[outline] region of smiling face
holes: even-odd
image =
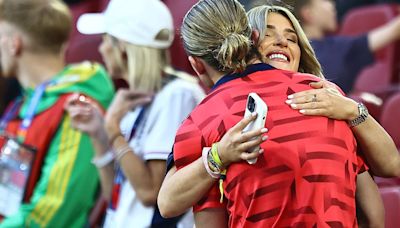
[[[264,38],[260,37],[261,41],[258,48],[259,51],[263,57],[264,61],[274,67],[280,69],[293,71],[297,72],[298,71],[301,53],[300,47],[298,43],[298,37],[292,24],[288,18],[279,13],[275,12],[269,12],[267,19],[267,30]]]

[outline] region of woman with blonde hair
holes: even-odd
[[[168,9],[161,1],[121,0],[112,0],[103,14],[84,14],[78,21],[78,30],[85,34],[104,33],[103,41],[99,48],[109,72],[113,77],[121,77],[128,82],[129,89],[122,89],[118,91],[111,105],[103,118],[96,106],[78,96],[71,100],[67,108],[71,115],[73,126],[88,133],[96,149],[96,155],[92,161],[99,171],[103,195],[109,200],[109,204],[104,227],[175,227],[176,220],[167,220],[162,218],[157,211],[156,204],[157,195],[165,173],[165,161],[172,147],[174,136],[179,125],[204,96],[202,89],[194,78],[183,79],[171,74],[172,71],[168,61],[168,50],[174,37],[172,17]]]
[[[258,39],[257,32],[253,32],[253,38],[257,41],[262,59],[271,65],[263,64],[253,57],[258,55],[251,51],[250,37],[252,32],[239,2],[228,0],[220,1],[204,0],[196,4],[186,15],[182,28],[182,35],[185,47],[193,67],[205,83],[213,87],[212,93],[195,109],[179,130],[174,144],[174,157],[178,170],[167,175],[159,194],[158,203],[162,214],[168,217],[179,213],[180,209],[194,205],[196,223],[202,227],[212,226],[219,227],[226,226],[225,204],[219,203],[219,187],[227,201],[227,208],[229,215],[229,226],[234,227],[258,226],[265,227],[301,224],[313,224],[322,225],[330,221],[353,225],[355,218],[354,202],[355,186],[355,178],[360,171],[359,178],[365,178],[368,183],[373,183],[368,173],[363,172],[363,162],[356,157],[353,134],[346,122],[319,117],[303,116],[313,110],[305,107],[298,113],[290,109],[313,103],[313,107],[323,106],[320,114],[338,119],[358,119],[358,104],[336,92],[318,91],[311,94],[303,92],[292,97],[292,93],[308,89],[308,83],[319,80],[316,77],[293,73],[300,69],[307,71],[314,67],[313,73],[321,76],[319,64],[313,56],[301,59],[302,51],[313,53],[307,40],[299,41],[304,38],[286,15],[288,11],[283,10],[279,7],[270,7],[267,11],[268,15],[260,13],[259,18],[267,19],[264,39]],[[266,133],[266,128],[242,134],[242,130],[254,117],[242,120],[234,126],[244,109],[248,92],[258,92],[271,108],[267,117],[268,141],[262,135]],[[355,123],[351,120],[355,134],[364,140],[379,136],[390,151],[381,153],[380,148],[362,140],[369,153],[378,151],[380,155],[391,156],[396,148],[387,133],[368,115],[365,120]],[[330,197],[321,193],[322,191],[338,198],[343,189],[347,189],[352,196],[347,195],[344,200],[347,209],[343,211],[330,208],[329,214],[313,208],[320,208],[323,197]],[[350,179],[336,174],[349,172],[347,165],[350,161],[358,169],[350,171]],[[332,135],[326,132],[326,120],[333,125],[336,133]],[[347,145],[344,151],[331,143],[340,139]],[[261,151],[247,153],[248,149],[261,143]],[[260,160],[254,165],[249,165],[241,160],[248,160],[256,157]],[[332,159],[336,153],[350,156],[343,160]],[[329,179],[317,179],[323,176],[338,176],[337,182]],[[324,107],[328,104],[337,109],[334,113]],[[376,165],[383,161],[372,156]],[[214,185],[216,179],[220,179],[221,186]],[[391,172],[396,173],[395,166],[390,166]],[[380,172],[388,171],[379,165]],[[281,69],[286,71],[275,70],[271,66]],[[397,163],[398,156],[392,156]],[[307,155],[317,157],[308,159]],[[324,137],[332,138],[327,142]],[[244,70],[247,63],[252,63]],[[212,146],[211,150],[203,149]],[[304,163],[296,164],[303,159]],[[317,123],[323,119],[325,123]],[[213,113],[206,112],[213,109]],[[296,177],[303,177],[304,181]]]

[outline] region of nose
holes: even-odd
[[[288,46],[288,41],[285,36],[284,36],[280,34],[276,34],[275,36],[275,40],[274,44],[277,46],[286,47]]]

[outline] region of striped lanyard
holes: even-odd
[[[116,170],[116,175],[115,175],[113,184],[111,200],[109,206],[112,210],[116,210],[117,207],[119,202],[121,187],[126,178],[120,166],[121,165],[117,165]],[[145,111],[145,107],[142,107],[140,110],[138,115],[134,123],[130,134],[129,137],[128,144],[132,139],[136,135],[139,124],[143,119]]]
[[[19,142],[23,143],[25,140],[28,128],[30,127],[39,103],[45,91],[47,86],[54,81],[49,81],[41,84],[36,88],[30,102],[29,102],[27,110],[25,116],[22,120],[17,132],[17,138]],[[19,108],[22,103],[23,99],[19,96],[9,110],[6,112],[0,122],[0,132],[4,132],[8,124],[16,115]]]

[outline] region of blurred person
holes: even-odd
[[[183,168],[174,175],[174,170],[168,173],[167,177],[163,184],[159,197],[159,202],[160,208],[164,215],[170,216],[168,210],[172,209],[172,214],[179,214],[179,208],[185,207],[190,207],[194,203],[198,201],[204,193],[206,193],[210,186],[215,182],[205,171],[202,159],[198,159],[189,166]],[[321,105],[322,103],[315,105],[314,103],[315,110],[308,108],[307,107],[304,113],[308,115],[326,115],[333,118],[344,119],[349,118],[350,120],[358,115],[357,104],[353,101],[347,98],[342,97],[340,94],[323,94],[321,90],[316,90],[311,93],[306,95],[310,96],[312,94],[318,95],[319,99],[327,101],[335,101],[331,103],[324,102],[323,107]],[[236,151],[236,160],[229,160],[222,158],[222,151],[221,154],[221,160],[224,161],[224,167],[228,166],[230,162],[235,161],[245,160],[251,158],[259,154],[255,153],[253,155],[245,153],[246,149],[252,147],[258,143],[261,143],[261,139],[259,138],[253,142],[246,142],[250,139],[256,136],[260,136],[261,134],[266,132],[260,131],[246,134],[246,136],[240,134],[246,124],[250,122],[250,120],[244,120],[245,122],[239,124],[227,132],[228,137],[225,135],[221,140],[221,144],[230,145],[228,144],[234,145],[230,150],[221,150],[226,152],[225,158],[234,156]],[[378,124],[372,119],[368,117],[367,123],[362,127],[354,127],[358,129],[363,129],[364,134],[356,133],[360,130],[355,130],[356,134],[360,135],[361,138],[365,139],[369,139],[375,136],[375,134],[368,135],[372,125],[375,132],[380,133],[384,133],[384,141],[383,145],[388,146],[392,149],[391,152],[393,151],[397,152],[394,146],[393,142],[390,138]],[[319,65],[316,63],[316,59],[313,65],[312,61],[307,56],[313,55],[312,49],[304,49],[305,43],[301,40],[305,37],[299,36],[299,38],[296,37],[295,42],[297,46],[297,42],[301,42],[300,48],[302,48],[302,56],[304,52],[305,54],[301,57],[300,64],[300,71],[306,72],[312,69],[315,74],[318,74]],[[371,187],[376,191],[371,194],[376,194],[372,198],[377,200],[378,206],[374,209],[382,209],[382,202],[380,201],[379,194],[374,183],[368,173],[364,172],[359,178],[361,180],[366,180],[365,184],[369,184],[369,186],[363,186],[367,189]],[[272,35],[275,33],[274,30],[280,27],[267,28],[273,31],[265,32],[263,25],[266,22],[262,23],[257,22],[255,28],[262,30],[266,33],[265,41],[260,41],[262,48],[268,47],[268,39],[273,39],[279,36]],[[185,137],[183,140],[188,141],[181,144],[185,144],[187,149],[186,153],[189,154],[190,152],[190,148],[189,144],[199,141],[197,140],[190,140],[190,137],[186,136],[187,135],[194,135],[197,131],[193,130],[188,132],[182,132],[182,137],[178,134],[177,138],[183,138],[183,134]],[[199,203],[211,207],[218,207],[218,203],[212,202],[212,201],[216,200],[218,194],[214,193],[207,198],[203,198]],[[289,61],[280,61],[276,58],[274,59],[272,58],[269,62],[276,67],[285,69],[287,66]],[[286,45],[283,45],[279,42],[274,45],[280,46],[282,45],[282,48],[289,46],[289,50],[294,38],[289,36],[286,41],[281,43],[286,43]],[[227,82],[231,79],[237,78],[236,75],[229,75],[226,77],[222,77],[216,84]],[[304,93],[294,95],[296,102],[303,103],[299,101],[305,98]],[[194,155],[193,153],[187,157],[181,158],[182,157],[176,158],[176,161],[184,160],[186,163],[188,159],[194,159]],[[228,121],[224,120],[224,125],[218,127],[218,131],[220,132],[229,127],[226,126]],[[213,221],[210,217],[202,221],[207,223],[197,223],[200,224],[206,224],[205,227],[209,225]],[[340,107],[338,111],[343,108],[342,112],[336,114],[331,112],[333,107]],[[368,146],[371,151],[377,150],[377,147],[373,147],[373,145],[367,143],[363,143]],[[260,18],[267,18],[261,13],[254,13]],[[194,121],[196,114],[192,114],[190,118],[190,122]],[[205,136],[201,141],[205,140],[210,138],[210,136]],[[227,99],[228,99],[229,95],[222,100],[229,103]],[[316,106],[321,106],[322,111],[318,110]],[[296,32],[300,28],[297,23]],[[295,63],[291,57],[291,65]],[[347,108],[354,110],[349,113]],[[219,223],[218,223],[216,227],[224,225]],[[219,94],[212,94],[210,96],[216,96]],[[214,22],[212,23],[221,24],[221,22]],[[239,148],[239,143],[242,143],[241,148]],[[214,210],[213,213],[214,215],[218,215]],[[223,216],[224,212],[223,211],[219,214]],[[270,53],[265,50],[264,51],[265,54]],[[293,16],[292,20],[297,22]],[[208,18],[213,18],[209,15],[207,15]],[[239,91],[239,87],[237,84],[236,87]],[[240,152],[240,156],[238,156],[237,152]],[[223,88],[222,90],[227,90],[227,88]],[[234,147],[235,142],[237,147],[237,148]],[[171,190],[175,188],[175,192]],[[190,37],[197,37],[195,36],[187,36]],[[239,136],[234,135],[239,133]],[[213,139],[217,136],[212,136]],[[208,56],[204,54],[205,58]],[[217,116],[213,118],[218,119]],[[172,177],[175,175],[180,175],[178,176]],[[203,32],[204,33],[211,33],[209,32]],[[253,80],[247,79],[253,82]],[[240,99],[236,99],[237,102]],[[370,199],[372,195],[369,195]],[[180,200],[176,200],[177,197]],[[219,220],[223,222],[223,219]],[[206,143],[208,142],[204,142],[203,145]],[[342,107],[341,105],[346,105]],[[354,114],[349,114],[352,112]],[[233,15],[237,14],[232,13]],[[209,1],[208,4],[213,5],[209,3]],[[199,26],[195,26],[198,28]],[[224,143],[224,139],[226,139]],[[239,142],[236,140],[240,140]],[[183,149],[183,145],[181,149]],[[231,184],[227,184],[228,186]],[[229,168],[228,171],[229,174]]]
[[[400,16],[394,19],[390,22],[371,31],[367,34],[355,37],[348,37],[333,35],[329,35],[337,30],[337,24],[335,4],[334,0],[297,0],[294,5],[295,16],[299,19],[306,34],[310,40],[316,55],[322,66],[324,74],[327,78],[335,83],[339,86],[346,92],[351,91],[355,80],[362,69],[370,64],[374,61],[373,53],[388,44],[400,38]]]
[[[65,46],[72,27],[72,18],[67,6],[62,1],[48,0],[1,0],[0,5],[0,43],[1,67],[2,75],[7,78],[15,76],[21,85],[23,90],[22,96],[16,99],[1,119],[0,130],[3,134],[19,143],[36,149],[28,178],[25,186],[21,186],[19,190],[9,190],[2,188],[2,205],[7,205],[6,211],[17,207],[16,212],[6,217],[0,227],[84,227],[88,221],[88,215],[94,204],[99,182],[97,170],[90,162],[93,155],[93,148],[88,136],[76,130],[71,127],[71,118],[64,110],[65,100],[74,93],[78,93],[105,109],[111,101],[114,91],[112,84],[104,69],[98,65],[87,63],[66,66],[63,58]],[[3,155],[7,157],[9,140],[1,143]],[[21,175],[17,177],[16,182],[24,182]],[[24,200],[18,208],[20,201],[21,196]]]
[[[99,48],[109,73],[114,77],[121,77],[127,80],[130,88],[118,91],[111,105],[103,118],[99,109],[92,105],[80,105],[74,101],[80,98],[72,99],[67,108],[71,114],[73,126],[89,134],[96,149],[96,156],[94,160],[100,174],[103,194],[110,202],[105,221],[104,227],[175,227],[177,219],[168,220],[161,217],[156,206],[157,195],[165,173],[165,162],[172,147],[175,134],[177,129],[181,123],[204,96],[204,92],[194,78],[183,79],[169,73],[171,69],[168,60],[168,50],[174,37],[172,17],[168,9],[161,1],[123,0],[112,0],[104,13],[82,15],[78,21],[78,30],[85,34],[104,34],[102,43]]]
[[[21,94],[21,90],[20,86],[18,82],[15,78],[5,78],[0,76],[0,95],[1,99],[0,104],[0,115],[3,115],[4,112],[9,103]]]

